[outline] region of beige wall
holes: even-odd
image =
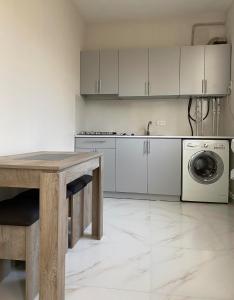
[[[0,82],[0,136],[1,142],[0,155],[45,149],[68,150],[73,150],[73,136],[75,128],[75,99],[79,92],[79,53],[81,46],[83,26],[75,5],[69,0],[2,0],[0,4]]]
[[[82,130],[104,130],[131,131],[142,134],[146,123],[150,120],[154,121],[153,132],[156,134],[189,135],[190,131],[187,120],[187,100],[175,99],[170,100],[152,100],[110,101],[87,100],[83,106],[83,112],[84,120],[81,125],[77,124],[77,131]],[[177,46],[190,45],[191,41],[191,32],[193,24],[199,22],[225,21],[225,14],[215,15],[211,14],[197,17],[171,20],[167,20],[156,22],[137,23],[127,22],[123,23],[93,24],[89,24],[85,29],[84,49],[112,48],[139,47]],[[217,34],[217,29],[221,34],[225,33],[219,28],[215,28],[211,30],[204,29],[196,39],[197,43],[205,41]],[[155,126],[155,120],[165,120],[168,124],[164,127],[159,127]],[[209,129],[206,134],[210,133]]]

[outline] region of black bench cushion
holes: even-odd
[[[83,175],[83,176],[73,181],[67,185],[67,198],[68,198],[75,194],[79,192],[85,187],[92,181],[92,176],[88,175]],[[26,198],[35,198],[39,200],[39,190],[37,189],[31,189],[24,192],[17,196],[17,197]]]
[[[31,189],[27,190],[17,195],[15,198],[20,199],[37,199],[39,202],[39,189]]]
[[[92,176],[89,175],[85,175],[75,180],[67,185],[67,195],[68,197],[73,195],[79,192],[85,187],[92,181]]]
[[[0,202],[0,225],[23,226],[29,226],[39,220],[39,201],[38,192],[35,190],[29,190],[11,199],[5,200]]]
[[[31,189],[21,193],[15,197],[11,199],[0,201],[0,225],[23,226],[30,226],[34,223],[39,220],[39,189]],[[85,175],[68,184],[67,189],[67,197],[71,196],[79,192],[92,181],[92,176],[88,175]]]

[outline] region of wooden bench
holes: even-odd
[[[39,275],[38,271],[39,263],[39,189],[31,189],[22,193],[11,199],[5,200],[0,202],[0,282],[11,272],[11,261],[25,261],[26,267],[26,275],[25,300],[33,300],[38,293],[39,283]],[[67,194],[69,209],[69,214],[71,218],[71,232],[69,242],[70,247],[74,247],[77,242],[82,235],[85,229],[91,223],[91,213],[92,187],[91,182],[93,178],[87,174],[68,185]]]
[[[73,248],[83,234],[85,229],[90,225],[92,218],[92,176],[88,175],[85,175],[67,185],[67,197],[69,200],[69,207],[70,227],[69,244],[69,248]]]
[[[39,273],[38,269],[39,263],[39,202],[36,197],[29,199],[21,196],[0,202],[0,281],[4,279],[9,273],[11,269],[11,261],[25,261],[26,267],[26,274],[25,297],[26,300],[33,300],[38,293],[39,283]]]

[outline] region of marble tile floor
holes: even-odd
[[[87,232],[86,236],[80,240],[76,247],[68,252],[66,259],[66,300],[196,300],[234,300],[234,205],[171,202],[109,199],[105,199],[104,212],[104,237],[102,241],[90,240]],[[15,271],[0,284],[0,300],[23,300],[24,271]]]

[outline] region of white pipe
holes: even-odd
[[[215,136],[215,131],[216,115],[216,100],[214,97],[212,100],[212,135]]]
[[[200,118],[201,122],[201,136],[203,136],[204,125],[203,127],[204,123],[203,125],[203,98],[201,98],[200,101],[200,105],[201,109],[200,110],[201,114],[200,112],[201,120]]]
[[[220,98],[218,98],[216,99],[217,109],[217,113],[216,128],[216,135],[219,136],[220,119],[221,109],[221,107]]]
[[[199,100],[200,99],[196,98],[196,136],[200,135],[199,134]]]

